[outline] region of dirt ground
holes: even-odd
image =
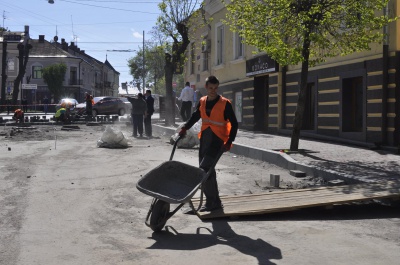
[[[387,208],[381,205],[363,205],[361,209],[353,206],[340,206],[336,210],[314,209],[287,213],[215,220],[203,222],[196,216],[186,215],[181,209],[168,222],[162,233],[154,233],[144,223],[152,198],[136,190],[136,182],[148,172],[169,158],[172,147],[169,143],[169,136],[157,136],[151,140],[131,138],[131,129],[123,125],[113,126],[117,131],[121,131],[129,142],[129,147],[122,149],[98,148],[97,143],[105,130],[104,126],[82,126],[78,129],[70,128],[63,131],[61,126],[38,126],[31,128],[0,128],[0,264],[159,264],[368,264],[395,264],[400,257],[400,240],[398,236],[400,221],[398,209]],[[280,189],[302,188],[312,185],[325,185],[324,180],[306,179],[296,179],[286,170],[270,164],[227,153],[225,153],[216,167],[221,195],[244,194],[275,191],[269,184],[270,174],[279,174],[281,178]],[[177,149],[174,159],[197,167],[197,149]]]

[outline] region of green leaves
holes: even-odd
[[[227,18],[224,22],[230,26],[233,31],[238,31],[248,45],[252,45],[265,52],[279,63],[283,65],[295,65],[307,59],[303,57],[303,45],[306,40],[310,41],[309,53],[310,57],[310,66],[322,61],[326,58],[340,55],[344,55],[367,49],[371,43],[381,43],[384,37],[382,27],[394,20],[382,15],[382,10],[389,0],[367,0],[363,1],[355,0],[339,1],[333,0],[233,0],[227,6]]]
[[[63,83],[67,69],[67,66],[63,63],[59,63],[61,64],[54,64],[49,66],[42,69],[43,77],[44,81],[48,86],[49,91],[53,94],[55,99],[58,99],[61,94],[62,91]]]

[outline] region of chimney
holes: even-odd
[[[39,43],[44,43],[45,37],[45,35],[39,35]]]

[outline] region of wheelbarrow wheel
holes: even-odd
[[[162,230],[162,229],[165,225],[167,221],[169,212],[170,210],[170,204],[166,202],[161,200],[157,200],[154,205],[152,211],[152,213],[150,217],[150,227],[154,232],[158,232]]]

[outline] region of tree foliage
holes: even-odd
[[[54,64],[49,66],[42,69],[42,74],[44,81],[48,86],[49,91],[51,92],[53,96],[55,101],[59,100],[62,93],[63,83],[67,69],[67,67],[64,63],[60,63],[58,64]]]
[[[227,7],[227,18],[225,23],[231,26],[232,31],[237,31],[246,44],[254,46],[265,52],[280,64],[284,66],[301,64],[301,76],[298,100],[293,126],[290,150],[298,150],[298,145],[304,110],[309,67],[324,61],[329,57],[341,56],[364,50],[370,49],[370,43],[382,43],[384,35],[382,29],[385,25],[393,20],[381,13],[390,0],[347,0],[343,1],[331,0],[231,0]]]
[[[149,44],[145,46],[144,55],[144,65],[143,62],[143,48],[133,57],[128,60],[128,65],[130,69],[130,73],[133,78],[132,84],[140,90],[138,91],[142,90],[143,78],[144,76],[148,84],[147,88],[153,89],[153,93],[162,94],[163,90],[165,92],[165,88],[161,86],[161,82],[164,76],[164,50],[162,46],[153,46]],[[150,88],[149,83],[153,83]]]
[[[252,45],[265,52],[280,64],[285,65],[295,65],[304,61],[303,47],[306,40],[310,43],[309,47],[310,57],[309,62],[311,67],[329,57],[341,56],[364,50],[368,50],[371,43],[382,42],[383,38],[383,33],[380,29],[391,20],[383,15],[379,15],[389,0],[349,0],[343,1],[327,0],[234,0],[227,6],[228,12],[226,22],[244,38],[245,43]]]
[[[165,46],[172,48],[170,50],[166,49],[165,54],[165,68],[166,102],[166,125],[175,124],[174,105],[172,84],[173,80],[173,75],[177,68],[183,66],[185,52],[190,42],[189,36],[190,18],[195,15],[200,1],[196,0],[188,0],[184,1],[178,0],[164,0],[158,5],[162,15],[158,16],[157,27],[160,32],[167,36],[167,42],[173,42]]]

